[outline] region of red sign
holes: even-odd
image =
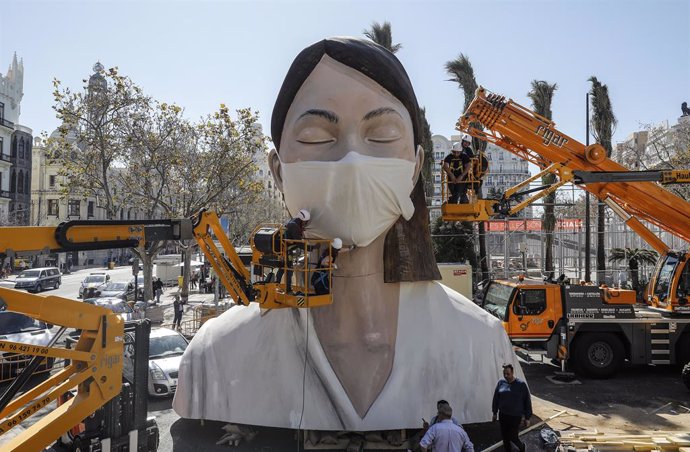
[[[463,269],[457,269],[453,271],[453,276],[462,276],[467,275],[467,270]]]
[[[506,232],[506,225],[508,231],[519,231],[534,232],[541,231],[542,221],[537,219],[511,219],[507,221],[503,220],[492,220],[486,222],[486,228],[488,232]],[[582,229],[582,219],[576,218],[570,219],[559,219],[557,222],[557,230],[569,230],[574,231]]]

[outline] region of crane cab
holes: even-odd
[[[688,261],[688,254],[681,251],[672,251],[660,258],[652,276],[646,289],[644,298],[647,304],[653,308],[672,313],[685,314],[690,314],[690,264]]]

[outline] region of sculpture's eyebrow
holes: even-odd
[[[391,108],[387,107],[382,107],[371,111],[364,116],[363,120],[366,121],[385,114],[396,114],[399,116],[401,116],[397,111]]]
[[[299,119],[306,116],[316,116],[321,117],[325,119],[334,124],[337,124],[339,120],[338,116],[334,113],[330,111],[318,109],[311,109],[300,115]]]

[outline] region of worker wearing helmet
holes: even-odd
[[[300,209],[295,218],[293,218],[284,225],[283,240],[302,240],[304,236],[304,231],[310,219],[310,212],[305,209]],[[292,259],[289,254],[300,248],[299,244],[292,244],[288,243],[286,249],[287,258],[286,259],[287,274],[286,285],[286,293],[292,293],[292,277],[293,273],[292,268]],[[284,267],[282,267],[277,271],[276,278],[276,282],[281,283],[282,278],[284,271]]]
[[[339,238],[334,238],[330,246],[325,249],[321,254],[318,264],[318,269],[312,274],[311,281],[317,295],[322,295],[330,293],[331,283],[329,269],[334,271],[337,267],[335,263],[337,257],[342,247],[342,240]]]
[[[457,203],[461,193],[461,184],[460,178],[463,172],[462,146],[461,143],[455,143],[451,149],[451,153],[446,156],[443,161],[443,169],[447,175],[448,187],[450,194],[448,202],[455,205]]]

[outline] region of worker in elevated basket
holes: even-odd
[[[272,112],[272,135],[276,148],[268,158],[274,177],[292,216],[304,207],[312,213],[306,236],[325,239],[340,237],[344,247],[357,246],[339,257],[332,285],[333,305],[309,309],[279,309],[262,316],[258,304],[234,307],[203,325],[184,354],[173,408],[182,417],[297,429],[366,431],[417,428],[427,406],[441,398],[463,408],[454,415],[460,423],[488,422],[494,377],[500,370],[499,362],[513,362],[517,373],[521,373],[508,338],[498,320],[455,291],[437,282],[440,276],[434,257],[421,175],[423,160],[421,114],[410,80],[396,56],[373,42],[355,38],[333,38],[320,41],[301,51],[288,71]]]

